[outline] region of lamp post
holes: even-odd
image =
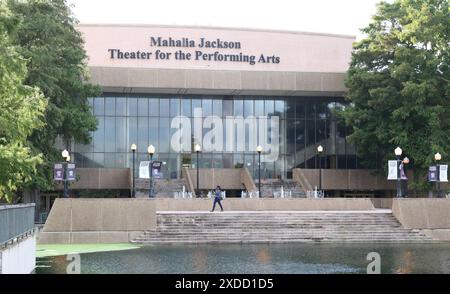
[[[408,185],[407,170],[406,168],[410,161],[408,157],[404,157],[404,159],[402,161],[403,165],[403,169],[405,177],[404,180],[404,184],[402,186],[402,196],[404,197],[408,197]]]
[[[259,193],[258,197],[262,198],[261,189],[261,153],[263,149],[261,145],[258,145],[256,148],[256,150],[258,154],[258,187]]]
[[[439,198],[441,197],[440,188],[440,167],[439,162],[442,158],[441,154],[438,151],[434,156],[435,162],[436,160],[437,177],[436,182],[437,194],[437,198]]]
[[[65,148],[62,152],[62,157],[63,157],[65,161],[63,165],[64,167],[64,190],[63,194],[64,198],[66,198],[68,197],[68,193],[67,176],[67,164],[70,160],[70,156],[68,151]]]
[[[321,192],[322,188],[322,175],[321,158],[321,154],[323,153],[324,149],[322,145],[319,145],[317,148],[318,155],[319,159],[319,189]]]
[[[131,150],[133,155],[132,157],[133,163],[133,167],[132,176],[133,174],[132,183],[132,197],[133,197],[137,196],[135,194],[135,153],[137,148],[136,144],[132,144],[131,146]]]
[[[402,154],[402,149],[399,147],[398,147],[394,150],[395,156],[396,154],[397,164],[397,192],[396,197],[402,197],[401,183],[400,172],[399,167],[400,169],[400,164],[401,162],[400,157]]]
[[[201,151],[201,146],[198,144],[197,143],[194,147],[194,151],[196,152],[196,167],[197,171],[196,188],[196,197],[199,197],[199,163],[199,154]]]
[[[153,197],[153,178],[152,173],[153,175],[152,167],[153,155],[155,152],[155,148],[153,145],[149,145],[147,150],[150,157],[150,162],[149,166],[150,174],[150,179],[149,196],[150,198]]]

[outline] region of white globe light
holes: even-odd
[[[62,156],[63,158],[67,158],[69,155],[69,153],[65,148],[62,152]]]
[[[138,150],[137,149],[137,148],[136,144],[132,144],[131,146],[131,150],[134,151]]]
[[[401,156],[402,154],[402,149],[399,147],[397,147],[394,151],[396,156]]]
[[[196,152],[200,152],[201,150],[201,146],[198,144],[197,143],[194,147],[194,151]]]
[[[434,157],[436,161],[440,161],[442,158],[441,154],[438,152],[434,155]]]
[[[317,151],[320,153],[322,153],[324,149],[322,145],[320,145],[317,147]]]
[[[155,152],[155,147],[153,145],[149,145],[147,150],[149,154],[154,154]]]
[[[256,147],[256,151],[259,153],[261,153],[263,149],[261,145],[259,145]]]

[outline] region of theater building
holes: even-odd
[[[77,28],[82,32],[88,57],[87,61],[92,83],[100,85],[103,94],[89,99],[93,113],[98,120],[98,128],[92,135],[93,141],[88,145],[72,144],[71,149],[77,169],[78,181],[70,185],[74,196],[105,191],[122,196],[130,195],[132,187],[133,154],[129,146],[136,143],[135,174],[139,178],[139,164],[150,159],[147,150],[149,144],[155,147],[153,160],[162,163],[157,180],[167,186],[182,182],[187,191],[196,190],[198,166],[199,168],[199,189],[210,189],[219,184],[233,195],[239,196],[238,190],[258,190],[258,175],[264,184],[272,183],[272,192],[279,188],[274,182],[296,186],[304,194],[316,188],[326,190],[326,196],[388,196],[396,187],[361,168],[354,146],[346,141],[347,129],[337,121],[334,111],[345,106],[344,96],[346,92],[344,81],[351,57],[353,36],[283,31],[247,29],[140,25],[81,25]],[[262,148],[260,169],[256,148],[259,144]],[[197,154],[193,149],[198,144],[202,150]],[[145,192],[145,184],[141,183],[141,194]],[[323,152],[318,152],[317,146],[323,146]]]

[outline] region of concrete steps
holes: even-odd
[[[363,212],[226,212],[222,213],[196,212],[160,212],[157,216],[157,230],[146,232],[131,242],[145,244],[216,243],[279,243],[302,242],[417,242],[431,241],[430,238],[416,231],[403,228],[389,211],[380,212],[376,211]]]

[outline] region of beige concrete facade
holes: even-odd
[[[78,26],[78,30],[82,33],[89,58],[88,63],[92,82],[100,85],[104,92],[131,93],[208,94],[235,95],[319,95],[342,96],[345,91],[344,80],[349,64],[354,37],[350,36],[319,34],[299,32],[205,27],[138,25],[92,25],[86,24]],[[277,56],[280,62],[258,62],[251,64],[244,62],[195,59],[196,50],[208,54],[222,54],[256,56]],[[150,52],[149,59],[112,58],[110,49],[116,49],[125,52]],[[151,42],[152,38],[180,40],[184,38],[195,43],[194,47],[184,46],[160,46]],[[199,47],[202,40],[237,42],[241,48],[211,48]],[[180,50],[186,54],[191,54],[193,58],[189,59],[176,58],[175,54]],[[169,58],[163,59],[155,57],[157,50],[172,54]]]
[[[322,188],[326,190],[396,190],[396,181],[389,181],[383,177],[375,174],[375,171],[371,170],[355,169],[343,170],[345,169],[322,169],[322,172],[318,169],[294,169],[293,173],[298,174],[297,177],[301,178],[301,173],[312,187],[319,186],[320,180],[320,176],[322,177],[321,182]]]
[[[76,168],[77,176],[77,181],[71,182],[69,188],[72,189],[130,189],[131,185],[131,170],[127,168]],[[56,188],[61,191],[63,188],[62,184],[61,184]]]
[[[225,70],[278,72],[343,72],[347,70],[355,37],[351,36],[287,31],[265,30],[238,28],[199,27],[187,26],[141,25],[111,25],[107,24],[97,25],[83,24],[78,26],[78,30],[82,33],[85,43],[85,48],[89,55],[88,66],[93,67],[148,68],[175,69],[190,69]],[[257,57],[254,65],[248,62],[211,60],[202,58],[196,58],[195,51],[209,54],[217,51],[223,54],[240,54],[258,57],[262,55],[279,57],[279,62],[259,62]],[[110,49],[118,49],[124,52],[147,52],[152,54],[143,58],[111,58]],[[217,41],[239,43],[235,48],[218,46],[212,47],[202,46],[202,40],[207,41]],[[164,40],[183,41],[184,38],[187,42],[182,42],[177,46],[152,43],[152,38]],[[175,53],[180,50],[191,54],[191,58],[176,58]],[[156,53],[158,49],[171,55],[166,58],[158,58]]]
[[[306,73],[290,72],[286,73],[272,72],[214,71],[189,69],[143,69],[131,68],[97,67],[90,66],[91,83],[99,84],[104,92],[123,93],[135,93],[200,94],[235,95],[270,95],[293,96],[341,96],[347,91],[344,85],[345,73],[318,73],[312,72]]]

